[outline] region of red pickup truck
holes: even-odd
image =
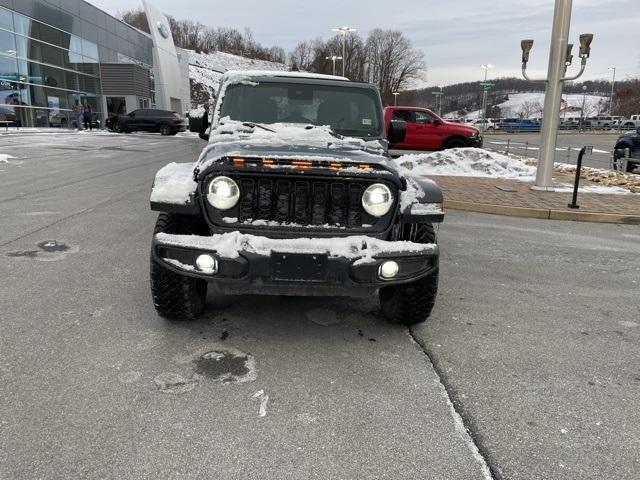
[[[384,121],[387,128],[392,120],[404,120],[407,125],[405,142],[390,145],[390,148],[406,150],[438,150],[463,147],[482,147],[482,138],[478,129],[468,125],[445,121],[433,112],[425,108],[397,106],[392,106],[384,109]]]

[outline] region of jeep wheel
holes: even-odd
[[[118,122],[114,122],[111,128],[113,132],[118,133],[122,133],[124,130],[122,123]]]
[[[206,281],[178,274],[164,267],[155,260],[152,253],[151,257],[150,278],[151,291],[154,305],[157,312],[160,316],[172,320],[190,320],[196,318],[204,311],[207,289]],[[198,217],[184,216],[166,213],[160,213],[153,233],[188,234],[208,234],[208,229]]]
[[[454,138],[447,141],[444,146],[443,149],[462,148],[463,148],[467,146],[466,142],[462,139],[458,138]]]
[[[430,315],[436,300],[438,284],[438,267],[426,276],[409,283],[384,287],[379,290],[379,295],[382,313],[390,322],[410,325],[424,322]],[[430,223],[423,225],[417,225],[415,229],[407,228],[405,234],[399,239],[412,241],[418,243],[436,243],[436,236],[434,228]]]
[[[164,136],[167,136],[171,134],[171,127],[167,124],[162,124],[161,126],[160,124],[159,130],[160,134]]]

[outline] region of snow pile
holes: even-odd
[[[272,252],[314,254],[326,254],[332,257],[339,257],[373,261],[374,257],[388,253],[392,254],[400,251],[421,254],[435,253],[438,247],[434,244],[421,244],[405,241],[399,241],[391,242],[364,236],[352,236],[337,238],[309,238],[275,239],[245,234],[236,231],[222,234],[215,234],[211,236],[177,235],[162,233],[156,234],[155,239],[162,244],[167,245],[213,251],[224,258],[238,258],[241,252],[252,253],[264,256],[270,256]]]
[[[7,154],[0,154],[0,163],[9,163],[9,159],[11,159],[16,158],[12,156]]]
[[[193,179],[194,167],[194,163],[178,163],[172,162],[158,171],[156,175],[151,194],[150,201],[157,203],[165,203],[183,205],[189,203],[192,194],[195,193],[197,185]]]
[[[198,118],[203,117],[206,112],[204,106],[200,105],[197,108],[193,109],[188,112],[188,117],[191,118]]]
[[[599,185],[591,185],[579,186],[578,192],[583,193],[612,194],[631,194],[631,191],[621,187],[615,186],[603,185]],[[562,193],[573,192],[574,188],[574,185],[569,183],[562,183],[554,185],[554,191]]]
[[[502,178],[518,179],[527,181],[534,178],[536,169],[522,160],[487,150],[476,148],[457,148],[425,154],[409,154],[393,159],[399,166],[415,175],[423,176],[428,175],[459,176]]]

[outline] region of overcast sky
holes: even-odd
[[[363,35],[375,27],[400,30],[424,53],[427,66],[427,80],[430,85],[448,84],[479,79],[484,74],[479,65],[486,63],[494,64],[489,77],[520,76],[520,39],[533,38],[535,42],[530,59],[530,73],[542,77],[546,72],[554,0],[506,0],[502,1],[480,0],[404,0],[395,2],[387,0],[241,0],[237,1],[203,0],[150,0],[158,9],[179,19],[189,18],[216,27],[251,28],[257,41],[264,46],[279,45],[289,52],[298,41],[317,37],[328,38],[332,35],[331,28],[342,25],[354,26]],[[574,0],[570,41],[575,42],[574,53],[576,57],[579,33],[593,33],[592,55],[583,79],[610,78],[608,67],[616,66],[619,79],[640,76],[640,51],[638,47],[640,27],[640,0]],[[93,4],[113,15],[120,11],[142,6],[141,0],[88,0]],[[574,67],[580,62],[574,59]]]

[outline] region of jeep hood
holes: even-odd
[[[263,127],[226,120],[216,128],[211,130],[209,143],[202,152],[198,161],[198,169],[202,172],[218,160],[225,157],[236,156],[278,158],[292,158],[304,160],[336,160],[347,163],[363,163],[382,164],[395,171],[393,163],[388,159],[384,148],[378,139],[368,140],[352,137],[343,137],[332,132],[329,127],[313,127],[307,128],[303,125],[279,124],[268,124]]]

